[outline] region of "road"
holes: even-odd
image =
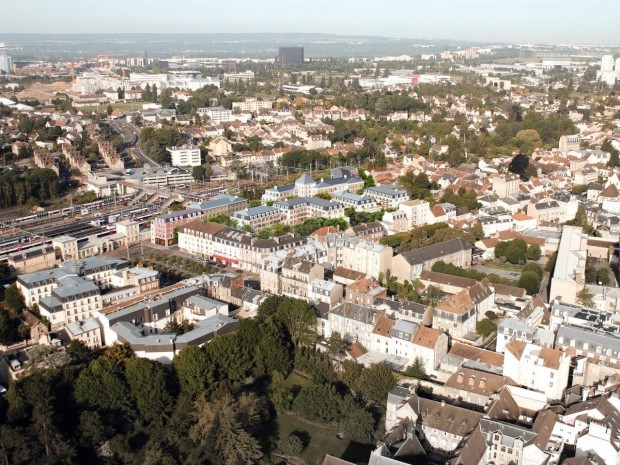
[[[160,165],[143,153],[140,147],[141,145],[141,139],[140,130],[135,126],[124,119],[118,119],[110,121],[110,127],[117,132],[123,137],[124,142],[130,144],[133,148],[133,152],[136,158],[137,158],[143,162],[145,166],[160,167]]]

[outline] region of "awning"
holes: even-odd
[[[232,259],[224,256],[218,255],[213,255],[213,258],[220,261],[225,262],[227,262],[233,264],[238,264],[238,260]]]

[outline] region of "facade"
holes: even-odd
[[[364,196],[372,198],[384,208],[399,208],[400,204],[410,199],[406,190],[395,185],[390,186],[381,186],[371,187],[364,190]]]
[[[304,64],[304,47],[279,47],[278,50],[277,63],[282,65],[297,64]]]
[[[450,297],[436,306],[433,312],[433,327],[440,330],[448,333],[453,339],[470,343],[476,342],[479,338],[476,332],[476,324],[478,320],[478,312],[475,304],[466,290]]]
[[[232,109],[231,111],[222,107],[209,107],[205,108],[198,108],[197,111],[200,114],[208,116],[210,119],[212,125],[218,125],[224,122],[232,121],[233,117]]]
[[[203,217],[206,219],[222,215],[229,216],[232,212],[245,209],[247,206],[247,201],[245,198],[232,196],[225,194],[220,194],[206,201],[188,204],[187,207],[191,209],[199,210],[203,212]]]
[[[202,164],[201,157],[201,153],[199,148],[194,146],[181,146],[177,147],[169,147],[165,150],[170,153],[171,159],[171,164],[178,167],[199,166]]]
[[[60,264],[60,257],[53,245],[44,245],[21,251],[12,253],[8,255],[8,265],[13,267],[17,274],[24,274],[49,269]]]
[[[392,274],[401,282],[408,281],[419,278],[423,269],[430,269],[435,262],[442,261],[446,263],[451,263],[458,267],[467,268],[471,265],[472,248],[466,241],[460,238],[455,238],[448,241],[414,250],[402,253],[393,257],[391,270]]]
[[[494,193],[500,198],[504,198],[515,195],[519,193],[520,180],[519,176],[512,174],[497,174],[491,177],[492,183],[492,188]]]
[[[504,366],[503,370],[504,376],[510,376],[521,385],[531,389],[545,394],[549,400],[561,400],[568,383],[569,373],[571,361],[570,357],[558,350],[539,346],[534,344],[514,340],[507,344],[504,356]]]
[[[347,235],[349,234],[339,232],[327,235],[325,244],[327,251],[327,261],[336,268],[344,268],[362,273],[378,279],[380,273],[385,273],[392,265],[393,248]]]
[[[304,197],[312,197],[322,193],[333,195],[344,191],[349,192],[355,192],[363,188],[364,183],[362,179],[356,176],[358,170],[341,168],[332,170],[331,178],[316,181],[310,176],[306,174],[297,179],[295,183],[266,189],[262,197],[263,202],[273,201],[277,202],[293,196]]]
[[[161,215],[153,219],[151,227],[151,243],[167,247],[173,245],[175,242],[175,230],[202,216],[201,210],[187,209],[180,211]]]
[[[407,220],[407,225],[410,229],[428,224],[428,220],[430,212],[430,206],[428,202],[424,200],[408,200],[401,203],[398,208],[405,213]]]
[[[253,98],[249,98],[242,102],[233,102],[232,107],[233,112],[235,111],[257,113],[261,110],[266,109],[271,109],[273,106],[273,101],[265,100],[258,100]]]
[[[278,207],[258,206],[234,212],[229,216],[233,219],[237,221],[240,228],[247,226],[251,227],[255,231],[256,231],[282,223],[284,216]]]
[[[339,203],[315,197],[299,197],[291,199],[284,200],[275,204],[274,207],[279,210],[283,218],[279,222],[283,221],[284,223],[292,226],[301,223],[309,218],[317,218],[332,219],[345,218],[344,206]]]

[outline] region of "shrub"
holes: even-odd
[[[487,318],[485,318],[476,324],[476,332],[484,337],[486,337],[493,333],[497,329],[497,325]]]
[[[496,313],[492,311],[487,311],[485,314],[486,317],[490,320],[496,320],[498,317]]]
[[[279,446],[280,451],[285,455],[299,455],[303,451],[304,447],[303,442],[299,436],[293,433],[284,436],[280,441]]]
[[[529,295],[533,295],[539,292],[540,285],[540,281],[539,276],[536,272],[532,271],[527,271],[522,274],[520,278],[518,283],[519,287],[524,288]]]

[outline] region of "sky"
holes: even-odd
[[[342,35],[371,35],[401,38],[444,38],[487,42],[620,44],[620,10],[617,0],[349,0],[217,0],[80,0],[1,0],[4,19],[0,31],[4,33],[146,33],[255,32],[332,33]]]

